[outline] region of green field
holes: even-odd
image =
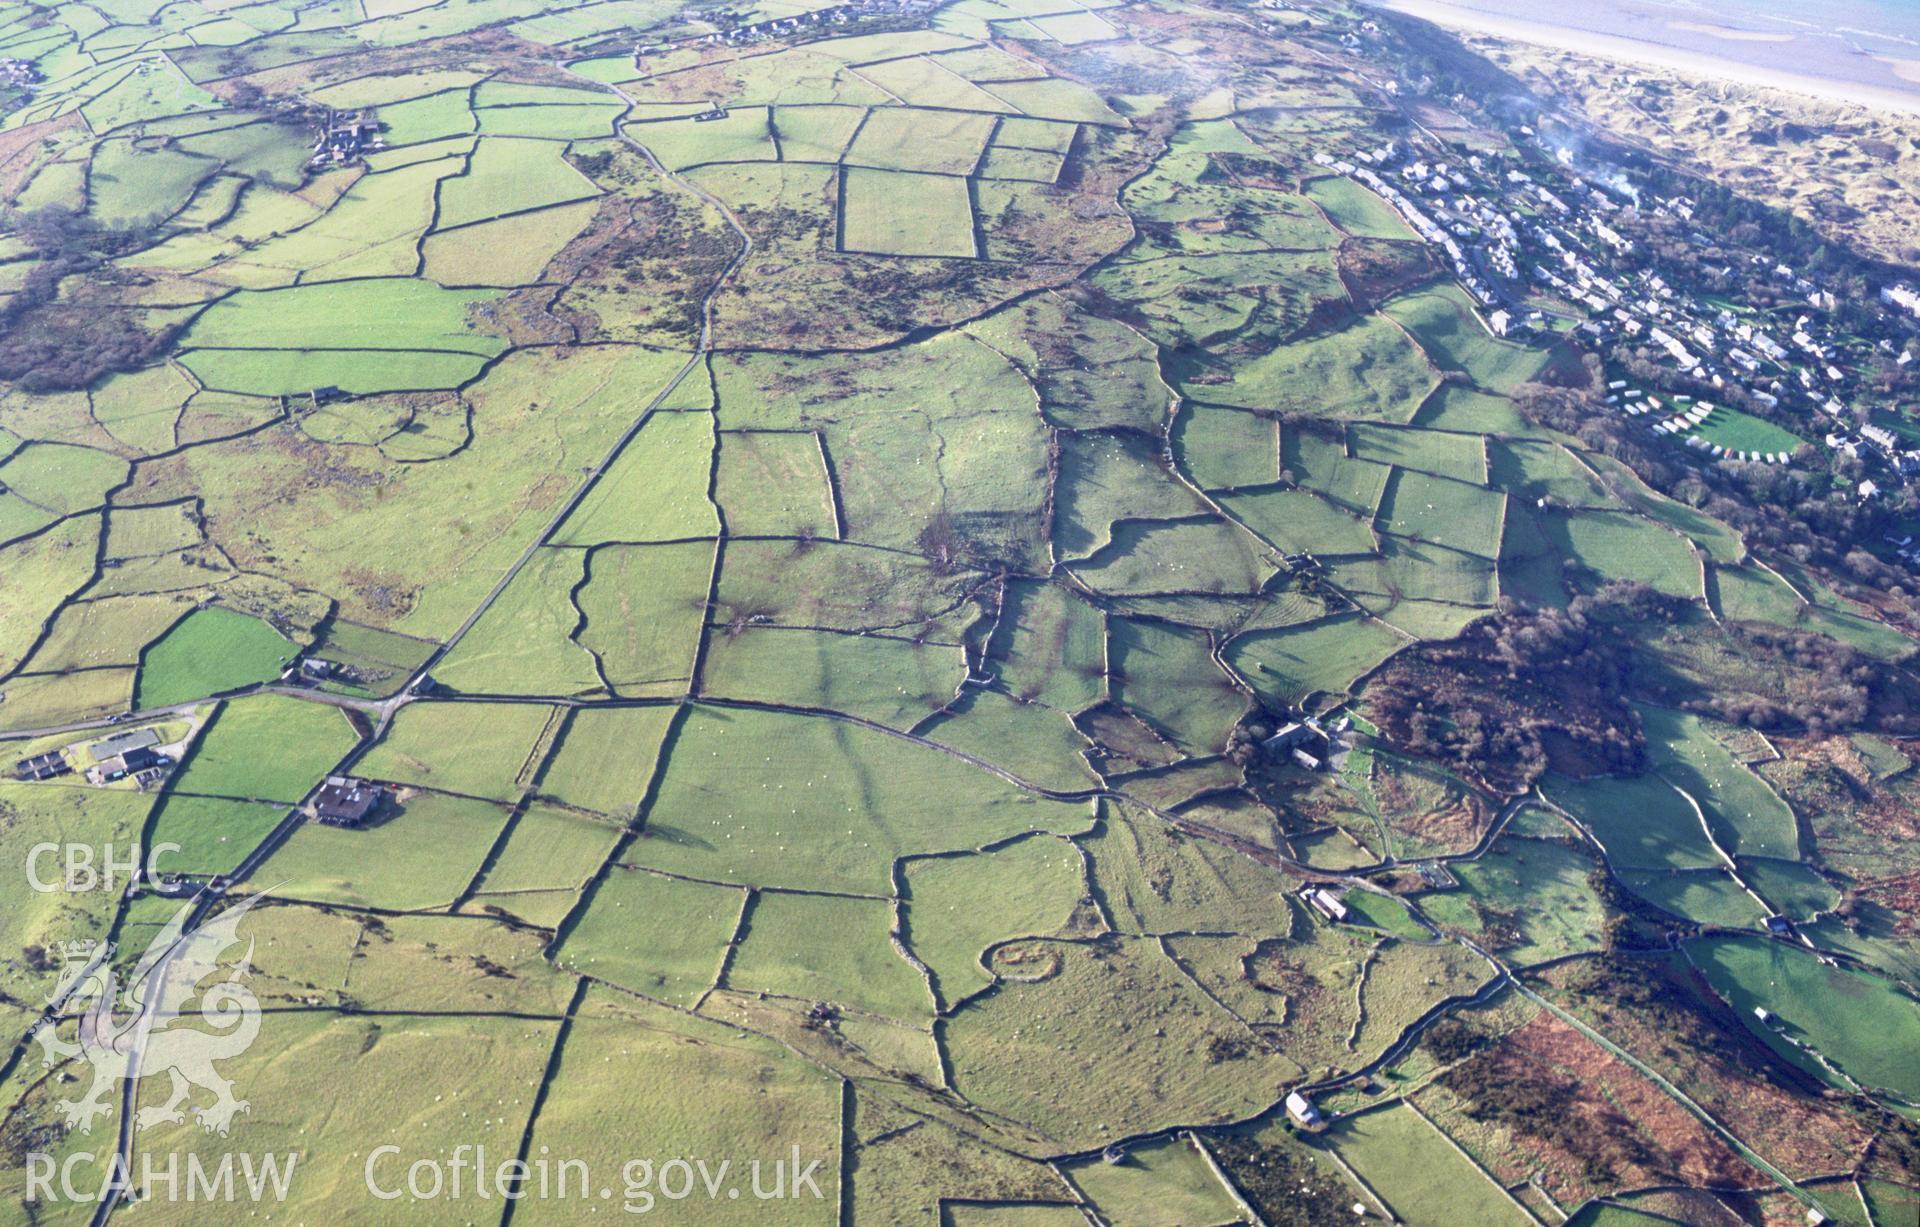
[[[303,824],[259,870],[260,886],[270,886],[276,895],[325,903],[406,911],[449,907],[471,882],[508,818],[504,808],[474,799],[421,792],[399,803],[388,802],[389,814],[364,830],[348,830],[317,823]]]
[[[1235,640],[1227,650],[1227,658],[1260,694],[1280,703],[1298,703],[1316,691],[1331,694],[1345,693],[1359,676],[1371,670],[1408,641],[1376,622],[1349,616],[1275,631],[1254,632]]]
[[[1812,953],[1796,947],[1754,938],[1704,938],[1688,944],[1686,950],[1717,990],[1726,995],[1743,1023],[1789,1060],[1823,1074],[1809,1053],[1783,1042],[1781,1035],[1799,1038],[1857,1082],[1911,1096],[1920,1091],[1920,1003],[1887,979],[1823,964]],[[1778,1032],[1762,1026],[1751,1012],[1761,1005],[1780,1017],[1782,1026]]]
[[[1478,387],[1497,393],[1509,392],[1538,373],[1544,364],[1542,352],[1494,338],[1479,320],[1473,305],[1464,293],[1449,283],[1441,288],[1419,292],[1388,304],[1384,310],[1411,332],[1436,365],[1444,369],[1465,372]]]
[[[291,664],[296,648],[285,636],[258,618],[227,608],[212,606],[195,610],[173,626],[143,653],[135,703],[141,709],[158,708],[274,680]]]
[[[745,892],[617,866],[593,889],[584,912],[569,931],[558,955],[563,964],[659,999],[686,1005],[716,984],[725,951],[736,930],[746,898]]]
[[[358,771],[373,778],[498,800],[510,800],[517,796],[534,765],[530,761],[537,744],[555,721],[552,709],[539,704],[439,703],[410,705],[400,713],[383,739],[359,762]]]
[[[842,195],[844,202],[841,242],[844,250],[886,255],[972,257],[978,254],[968,180],[950,175],[902,173],[888,169],[850,168],[843,173]]]
[[[1386,487],[1375,523],[1383,531],[1489,558],[1498,554],[1507,499],[1482,487],[1406,469],[1397,469]]]
[[[1564,841],[1502,838],[1482,858],[1450,866],[1463,891],[1423,894],[1419,906],[1441,927],[1474,930],[1499,929],[1500,955],[1519,965],[1598,948],[1603,944],[1606,911],[1592,882],[1594,859]]]
[[[1790,454],[1805,444],[1805,440],[1790,431],[1759,418],[1717,405],[1703,422],[1691,432],[1708,441],[1734,451]]]
[[[1633,778],[1604,778],[1582,781],[1549,778],[1542,787],[1546,796],[1588,826],[1617,866],[1649,868],[1707,868],[1722,863],[1707,835],[1700,812],[1675,787],[1662,778],[1650,775]]]
[[[273,693],[227,701],[219,708],[171,784],[171,792],[291,803],[300,800],[354,745],[358,735],[341,710]]]
[[[1553,514],[1544,519],[1549,538],[1562,556],[1577,561],[1599,580],[1630,579],[1642,581],[1669,595],[1691,599],[1701,596],[1700,565],[1686,540],[1650,521],[1622,513],[1602,511],[1581,511],[1570,514]]]
[[[1323,209],[1333,223],[1347,233],[1360,237],[1413,241],[1418,238],[1387,202],[1355,181],[1344,177],[1328,177],[1310,181],[1305,194]]]
[[[1345,1119],[1325,1135],[1324,1141],[1403,1221],[1423,1227],[1441,1227],[1465,1213],[1476,1223],[1528,1223],[1532,1219],[1492,1181],[1411,1108],[1399,1104]]]

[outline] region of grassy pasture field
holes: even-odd
[[[1249,699],[1212,665],[1207,638],[1199,632],[1147,621],[1113,619],[1110,623],[1109,655],[1114,677],[1113,697],[1143,719],[1186,754],[1201,755],[1220,752],[1233,725],[1247,709]]]
[[[1464,888],[1459,892],[1426,893],[1419,899],[1423,911],[1441,927],[1483,932],[1493,925],[1505,929],[1497,939],[1499,955],[1514,965],[1523,965],[1603,947],[1606,910],[1591,880],[1596,862],[1576,845],[1564,841],[1517,838],[1510,835],[1496,842],[1486,855],[1470,862],[1458,862],[1449,867]]]
[[[502,340],[476,331],[468,318],[469,306],[495,297],[485,290],[451,291],[409,278],[397,277],[267,291],[240,291],[208,308],[194,322],[184,342],[190,348],[266,350],[446,351],[491,356],[505,348]]]
[[[1257,592],[1276,569],[1277,560],[1246,532],[1224,520],[1153,523],[1127,522],[1113,527],[1111,543],[1074,568],[1072,573],[1090,588],[1105,593],[1204,592],[1208,593]]]
[[[1129,1150],[1124,1164],[1088,1162],[1068,1167],[1068,1176],[1108,1221],[1167,1227],[1192,1223],[1218,1224],[1239,1221],[1244,1213],[1190,1138],[1179,1138]]]
[[[1543,785],[1544,794],[1584,823],[1604,847],[1613,863],[1623,868],[1666,869],[1712,868],[1724,863],[1710,844],[1699,813],[1674,787],[1656,775],[1627,778],[1603,778],[1584,781],[1550,778]]]
[[[1371,517],[1379,505],[1391,472],[1391,468],[1347,456],[1342,442],[1319,433],[1300,429],[1282,430],[1282,472],[1299,485],[1318,492],[1358,514]]]
[[[202,539],[202,533],[192,517],[191,508],[183,503],[158,506],[117,509],[109,512],[105,557],[119,559],[167,554],[198,544]]]
[[[1656,524],[1619,511],[1578,511],[1570,513],[1557,512],[1543,518],[1548,537],[1563,556],[1577,561],[1600,579],[1632,579],[1642,581],[1669,595],[1684,598],[1701,598],[1701,568],[1687,541]]]
[[[351,394],[450,388],[464,384],[480,373],[486,362],[486,354],[456,351],[362,350],[347,348],[300,350],[237,348],[195,348],[182,355],[182,362],[209,387],[248,395],[293,396],[331,385]]]
[[[138,793],[40,787],[0,780],[0,805],[11,819],[0,826],[0,854],[25,871],[36,846],[50,841],[92,847],[99,864],[104,862],[108,844],[124,860],[127,847],[137,842],[152,799]],[[62,941],[104,937],[113,917],[113,891],[78,892],[13,889],[0,896],[0,938],[11,951],[44,950]],[[0,985],[11,1003],[0,1018],[24,1028],[26,1003],[43,1002],[56,986],[58,968],[21,957],[0,964]],[[59,858],[43,856],[35,867],[44,880],[61,878]],[[166,872],[175,867],[164,853],[155,859]]]
[[[1324,555],[1369,554],[1379,547],[1368,520],[1308,490],[1273,489],[1218,496],[1222,505],[1255,532],[1287,551],[1309,551]]]
[[[1494,564],[1476,556],[1407,538],[1381,536],[1379,556],[1335,560],[1326,565],[1327,577],[1346,593],[1372,598],[1381,608],[1391,608],[1408,601],[1437,601],[1477,608],[1491,607],[1496,595]]]
[[[539,792],[565,805],[588,810],[626,821],[635,817],[676,709],[660,705],[643,707],[575,708],[570,714],[539,780]]]
[[[949,709],[920,727],[919,734],[1013,774],[1017,778],[1036,787],[1065,792],[1084,790],[1096,782],[1084,756],[1090,743],[1066,714],[1036,703],[1022,703],[991,691],[972,690],[950,705]]]
[[[1345,232],[1358,237],[1414,241],[1418,238],[1391,206],[1383,199],[1353,180],[1342,176],[1329,176],[1310,181],[1305,188],[1305,195],[1321,207],[1333,223]]]
[[[1169,484],[1149,445],[1133,435],[1101,433],[1071,437],[1062,448],[1052,536],[1056,553],[1063,559],[1089,556],[1113,542],[1116,522],[1123,520],[1157,520],[1206,514],[1206,506],[1184,488]]]
[[[979,576],[963,570],[937,574],[926,558],[908,552],[850,542],[729,539],[723,555],[712,622],[728,626],[783,626],[889,634],[931,642],[957,642],[972,619],[967,596],[979,586]]]
[[[1650,757],[1660,774],[1692,795],[1705,809],[1721,846],[1746,855],[1795,860],[1801,855],[1796,819],[1788,805],[1760,778],[1738,761],[1715,736],[1716,726],[1692,714],[1642,706],[1640,713],[1648,738]]]
[[[1428,939],[1431,935],[1428,930],[1414,921],[1406,905],[1394,896],[1378,894],[1363,890],[1352,890],[1343,895],[1343,901],[1360,924],[1368,925],[1394,937],[1416,941]]]
[[[1395,465],[1474,485],[1488,485],[1488,468],[1485,443],[1476,437],[1451,433],[1387,429],[1366,424],[1355,424],[1347,430],[1349,448],[1355,458],[1385,465]]]
[[[761,1156],[770,1167],[773,1155],[788,1156],[795,1145],[808,1160],[817,1159],[821,1200],[807,1194],[778,1206],[783,1221],[825,1227],[833,1222],[838,1195],[841,1081],[809,1064],[774,1041],[661,1007],[603,992],[591,995],[560,1051],[531,1139],[533,1150],[580,1159],[594,1172],[620,1173],[633,1154],[614,1123],[642,1119],[686,1154]],[[720,1225],[764,1221],[769,1205],[744,1197],[701,1203],[703,1219]],[[578,1222],[578,1201],[529,1199],[515,1218],[534,1225]],[[617,1062],[622,1076],[608,1077],[608,1068]]]
[[[59,443],[33,443],[22,447],[0,465],[0,482],[11,495],[55,515],[68,515],[100,506],[108,493],[127,479],[128,465],[124,459],[93,448]]]
[[[995,672],[1015,697],[1043,702],[1070,713],[1091,705],[1104,695],[1106,641],[1100,612],[1061,585],[1026,582],[1010,586],[1006,613],[990,650]]]
[[[1565,608],[1570,599],[1563,560],[1553,548],[1541,526],[1541,516],[1522,502],[1511,502],[1504,526],[1498,569],[1501,592],[1541,608]]]
[[[717,535],[719,522],[707,494],[715,446],[712,418],[706,414],[654,412],[609,467],[554,538],[554,545],[583,545],[617,541],[661,541]]]
[[[866,119],[868,109],[861,107],[824,105],[776,107],[772,113],[771,126],[783,162],[840,163],[855,133]]]
[[[1254,631],[1233,640],[1223,651],[1227,660],[1264,699],[1282,704],[1298,704],[1316,692],[1328,694],[1344,694],[1360,675],[1371,670],[1409,641],[1377,621],[1357,616],[1347,616],[1269,631]]]
[[[33,729],[60,723],[108,717],[130,709],[134,678],[132,669],[93,669],[77,675],[47,674],[16,674],[8,684],[6,712],[0,715],[0,730]]]
[[[504,807],[476,799],[422,791],[388,804],[388,815],[361,830],[345,829],[314,822],[302,824],[258,871],[258,886],[271,888],[276,895],[322,903],[406,911],[444,908],[452,904],[474,878],[509,817]]]
[[[917,174],[850,166],[842,175],[841,245],[845,251],[890,255],[972,257],[978,254],[968,180],[951,175]]]
[[[292,803],[301,799],[358,739],[353,727],[341,710],[273,693],[225,701],[213,716],[183,766],[170,782],[169,792]]]
[[[1265,873],[1253,862],[1209,840],[1191,839],[1159,819],[1124,806],[1104,806],[1100,828],[1078,841],[1086,852],[1096,886],[1112,910],[1117,931],[1148,935],[1218,929],[1222,924],[1258,937],[1285,936],[1293,930],[1295,916],[1287,901],[1284,882]]]
[[[747,892],[618,866],[595,885],[577,922],[569,929],[557,955],[564,965],[672,1004],[689,1006],[716,983],[729,942],[733,940]]]
[[[471,630],[443,659],[436,671],[437,680],[458,692],[470,694],[524,694],[581,695],[605,690],[592,653],[574,638],[585,620],[574,595],[585,582],[586,556],[583,551],[544,549],[536,553]]]
[[[1506,497],[1477,485],[1432,476],[1412,469],[1396,469],[1384,490],[1375,523],[1383,531],[1488,558],[1498,556]]]
[[[833,495],[819,437],[810,432],[730,432],[720,436],[715,481],[715,500],[724,516],[729,535],[767,535],[838,536]]]
[[[142,709],[163,707],[273,680],[293,661],[296,646],[278,631],[256,617],[219,606],[207,606],[190,612],[143,652],[135,705]]]
[[[1741,857],[1738,864],[1738,874],[1758,893],[1783,914],[1796,919],[1810,919],[1815,913],[1831,910],[1841,899],[1839,891],[1815,870],[1800,862],[1760,857]]]
[[[1544,353],[1493,337],[1479,321],[1472,303],[1459,288],[1450,283],[1403,297],[1387,304],[1382,310],[1407,329],[1441,369],[1465,371],[1478,386],[1493,392],[1509,392],[1538,373],[1544,364]]]
[[[1056,183],[1064,168],[1064,158],[1050,152],[998,146],[989,148],[978,173],[982,178],[1020,181],[1047,184]]]
[[[422,273],[445,286],[517,286],[537,281],[551,259],[588,225],[599,206],[591,200],[545,208],[433,233],[424,240]]]
[[[578,643],[594,656],[599,672],[615,695],[624,698],[663,697],[687,693],[692,681],[693,662],[700,646],[706,602],[715,565],[715,544],[703,540],[666,545],[597,547],[586,555],[585,583],[572,598],[584,621],[578,631]]]
[[[1710,870],[1705,872],[1678,874],[1670,872],[1629,871],[1621,874],[1621,882],[1635,894],[1676,915],[1699,924],[1735,928],[1752,928],[1764,920],[1766,913],[1725,870]]]
[[[1617,505],[1617,501],[1592,471],[1565,448],[1551,443],[1522,440],[1490,439],[1486,443],[1491,484],[1524,501],[1533,502],[1543,498],[1563,507],[1608,507]]]
[[[1025,116],[1036,119],[1097,125],[1111,125],[1121,122],[1121,117],[1096,93],[1078,82],[1056,77],[1040,79],[995,82],[991,88],[994,95],[1017,107]]]
[[[1601,453],[1585,453],[1585,458],[1608,479],[1610,488],[1633,510],[1658,523],[1666,525],[1695,543],[1716,563],[1737,564],[1745,559],[1746,549],[1738,534],[1726,525],[1696,509],[1660,495],[1623,464]]]
[[[1711,573],[1709,593],[1722,617],[1734,621],[1754,621],[1827,634],[1867,654],[1885,660],[1900,660],[1915,650],[1913,641],[1895,630],[1843,606],[1838,600],[1805,601],[1776,574],[1750,563],[1738,567],[1716,566]]]
[[[1015,112],[1016,108],[929,57],[908,57],[857,66],[856,70],[861,78],[877,86],[909,107],[926,107],[960,111]]]
[[[448,1154],[455,1145],[485,1143],[489,1149],[512,1150],[526,1126],[558,1024],[550,1020],[385,1016],[376,1021],[324,1013],[275,1014],[261,1029],[258,1042],[232,1065],[236,1081],[258,1105],[238,1119],[260,1146],[301,1154],[284,1204],[309,1214],[325,1214],[345,1185],[364,1190],[368,1156],[379,1145],[401,1139],[421,1154]],[[190,1117],[182,1123],[154,1126],[141,1133],[134,1164],[149,1160],[164,1166],[163,1154],[193,1155],[210,1173],[244,1143],[209,1132]],[[150,1204],[155,1221],[173,1224],[240,1223],[245,1215],[210,1214],[204,1204],[188,1203],[183,1193],[178,1202],[157,1199]],[[159,1078],[142,1084],[142,1104],[154,1107],[167,1096],[167,1082]],[[375,1172],[381,1187],[406,1188],[405,1164]],[[315,1102],[337,1103],[341,1112],[314,1113]]]
[[[642,143],[669,169],[678,170],[709,163],[778,160],[778,151],[770,127],[770,109],[764,106],[730,107],[723,119],[707,120],[676,118],[627,123],[625,133]]]
[[[990,945],[1015,938],[1052,936],[1064,930],[1085,893],[1087,884],[1080,852],[1065,841],[1034,836],[990,851],[909,861],[903,871],[907,900],[903,930],[908,946],[931,970],[939,1000],[949,1007],[994,982],[981,961]]]
[[[950,755],[831,718],[701,706],[691,713],[673,741],[664,780],[641,839],[626,854],[631,863],[713,881],[865,894],[889,891],[890,867],[895,856],[969,848],[1027,830],[1080,831],[1088,825],[1085,807],[1036,797]]]
[[[1888,1088],[1910,1097],[1920,1090],[1920,1003],[1893,982],[1874,975],[1822,964],[1811,951],[1759,938],[1708,937],[1689,942],[1684,949],[1717,990],[1729,999],[1742,1023],[1787,1060],[1828,1078],[1817,1062],[1753,1017],[1752,1007],[1761,1005],[1780,1017],[1785,1034],[1798,1037],[1861,1084]]]
[[[1410,424],[1424,428],[1520,436],[1541,434],[1541,429],[1528,422],[1508,398],[1456,383],[1446,383],[1437,388],[1420,407]]]
[[[63,607],[27,667],[32,670],[97,669],[107,666],[137,666],[146,647],[160,638],[194,607],[192,595],[174,593],[103,598],[73,602]],[[18,701],[17,693],[9,701]]]
[[[514,800],[533,770],[529,758],[553,721],[554,711],[540,703],[462,703],[414,703],[398,713],[384,738],[361,759],[356,770],[372,778],[496,800]]]
[[[1318,416],[1403,423],[1411,420],[1435,381],[1424,355],[1399,329],[1379,315],[1367,315],[1337,330],[1287,342],[1262,355],[1237,364],[1217,380],[1183,379],[1181,392],[1196,401],[1270,410],[1289,410]]]
[[[589,104],[516,104],[480,108],[474,112],[481,137],[513,137],[555,140],[580,140],[613,135],[616,123],[627,110],[622,104],[593,103]]]
[[[892,945],[893,905],[886,900],[760,891],[749,908],[745,930],[726,974],[727,987],[744,992],[763,992],[812,1002],[823,1000],[911,1024],[927,1019],[933,1008],[932,993],[924,977]]]
[[[439,188],[437,225],[444,228],[598,195],[598,189],[564,160],[563,146],[553,141],[503,136],[484,136],[477,142],[464,174],[443,180]]]
[[[964,662],[957,645],[917,643],[905,638],[778,627],[717,631],[710,636],[701,684],[702,694],[843,712],[905,731],[952,700],[964,674]]]
[[[1116,937],[1094,945],[1037,941],[1002,948],[995,965],[1021,977],[968,1004],[949,1023],[946,1034],[955,1085],[976,1102],[1033,1122],[1065,1148],[1099,1147],[1104,1133],[1136,1133],[1181,1122],[1235,1119],[1270,1103],[1282,1082],[1298,1067],[1284,1058],[1256,1048],[1238,1059],[1211,1064],[1184,1059],[1198,1037],[1242,1035],[1240,1023],[1187,981],[1151,940]],[[1026,1076],[1035,1061],[1055,1063],[1066,1060],[1072,1075],[1051,1080]]]
[[[261,802],[197,796],[176,793],[156,802],[151,828],[153,845],[176,844],[180,850],[162,853],[155,859],[162,872],[207,875],[230,873],[256,846],[286,818],[289,807]]]
[[[484,908],[496,906],[536,924],[554,928],[573,907],[579,894],[605,861],[624,828],[613,821],[534,804],[513,818],[507,841],[489,861],[474,890],[473,901]]]
[[[1200,485],[1209,489],[1262,485],[1278,480],[1278,422],[1257,415],[1204,405],[1189,405],[1176,424],[1172,438],[1182,464]]]
[[[1420,1227],[1439,1227],[1466,1213],[1475,1223],[1524,1225],[1534,1220],[1498,1186],[1410,1107],[1397,1103],[1381,1109],[1350,1116],[1337,1123],[1319,1142],[1337,1154],[1402,1220]]]

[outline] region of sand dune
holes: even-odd
[[[1562,49],[1610,60],[1664,67],[1689,77],[1732,80],[1885,111],[1920,114],[1920,91],[1780,70],[1716,55],[1705,49],[1684,48],[1635,38],[1562,27],[1543,21],[1490,13],[1450,0],[1368,0],[1375,6],[1416,16],[1449,27]],[[1692,22],[1669,22],[1665,25],[1683,33],[1702,34],[1732,42],[1792,42],[1794,35],[1766,33]],[[1899,79],[1920,84],[1920,61],[1870,57],[1888,65]]]

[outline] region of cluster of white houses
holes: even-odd
[[[773,39],[789,38],[828,26],[843,26],[864,18],[912,12],[933,7],[934,0],[851,0],[845,3],[788,16],[748,22],[740,19],[746,14],[722,10],[682,9],[680,16],[683,21],[708,25],[736,22],[730,28],[683,39],[634,44],[633,55],[636,68],[644,70],[643,57],[683,47],[700,45],[741,46]]]
[[[1525,307],[1529,281],[1587,314],[1577,327],[1598,339],[1642,342],[1679,373],[1724,391],[1730,400],[1771,408],[1799,402],[1845,426],[1855,421],[1846,399],[1855,388],[1850,353],[1823,315],[1838,305],[1834,294],[1786,265],[1753,255],[1755,268],[1808,306],[1787,326],[1704,302],[1651,269],[1619,271],[1614,262],[1633,253],[1635,243],[1616,225],[1629,207],[1682,221],[1692,220],[1696,203],[1683,196],[1645,199],[1622,181],[1596,186],[1572,172],[1572,157],[1560,150],[1565,182],[1550,184],[1522,169],[1499,170],[1475,154],[1460,162],[1425,161],[1394,140],[1344,156],[1316,154],[1315,164],[1359,182],[1387,202],[1420,238],[1446,252],[1456,278],[1486,311],[1485,324],[1495,336],[1508,336],[1542,320],[1543,313]],[[1701,432],[1714,406],[1679,396],[1671,408],[1616,380],[1608,402],[1650,429],[1715,459],[1780,465],[1790,462],[1789,451],[1731,448]],[[1870,426],[1859,431],[1864,448],[1901,476],[1920,473],[1920,452],[1890,430]],[[1920,291],[1904,283],[1882,289],[1881,298],[1892,310],[1920,319]],[[1878,347],[1899,366],[1913,361],[1920,347],[1881,341]]]

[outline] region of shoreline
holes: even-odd
[[[1710,52],[1684,49],[1617,35],[1596,33],[1479,11],[1445,0],[1364,0],[1369,6],[1427,20],[1449,28],[1543,46],[1593,57],[1666,69],[1696,78],[1709,78],[1810,96],[1825,101],[1885,112],[1920,114],[1920,93],[1862,83],[1776,70],[1717,56]]]

